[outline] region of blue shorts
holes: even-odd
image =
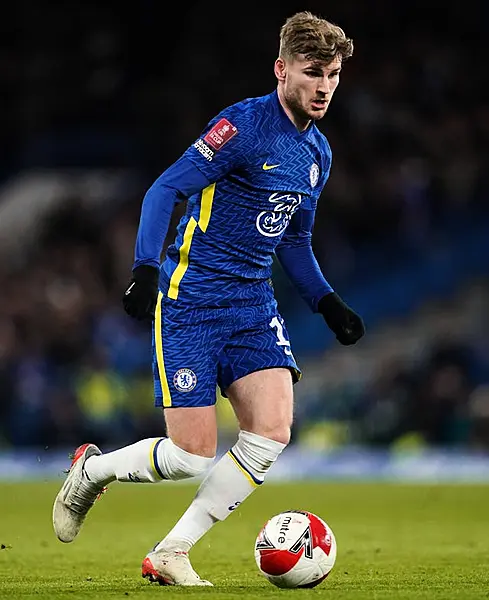
[[[159,293],[153,329],[153,365],[155,400],[155,406],[176,407],[209,406],[215,404],[217,385],[224,396],[228,387],[236,380],[254,371],[277,367],[285,367],[291,370],[294,383],[300,379],[301,373],[292,354],[284,321],[278,312],[276,300],[259,306],[211,308],[191,307],[168,299]]]

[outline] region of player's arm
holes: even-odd
[[[293,216],[276,250],[276,255],[281,265],[288,277],[297,289],[300,295],[313,312],[317,313],[319,300],[326,295],[332,293],[333,289],[324,276],[320,268],[312,248],[312,233],[314,221],[314,211],[300,208]]]
[[[158,291],[160,257],[164,241],[167,234],[172,214],[176,204],[205,188],[209,183],[207,178],[187,157],[183,156],[158,177],[147,191],[143,200],[135,247],[135,254],[131,279],[123,297],[123,305],[127,313],[138,320],[153,318]]]
[[[135,246],[135,258],[133,266],[133,270],[142,265],[146,265],[158,268],[163,244],[167,234],[173,210],[177,204],[208,186],[209,182],[206,176],[184,155],[159,176],[147,191],[143,200],[138,231]]]
[[[151,186],[144,197],[136,243],[134,269],[142,265],[159,268],[160,256],[174,207],[178,202],[199,192],[245,162],[250,142],[250,125],[246,116],[238,113],[230,107],[211,120],[200,136],[185,152],[182,157],[164,172]]]
[[[344,345],[354,344],[364,335],[365,329],[362,319],[347,305],[333,289],[324,276],[320,268],[312,248],[312,234],[314,223],[315,211],[311,209],[300,208],[293,216],[276,251],[277,257],[285,272],[313,312],[321,313],[330,329],[334,332],[338,341]]]
[[[238,135],[238,128],[231,120],[231,115],[223,113],[211,121],[202,134],[190,148],[152,184],[144,196],[135,247],[135,256],[131,280],[124,294],[123,301],[124,308],[129,315],[140,320],[154,317],[158,288],[160,256],[175,205],[182,200],[200,192],[213,182],[217,181],[246,160],[246,149],[250,143],[246,135]]]

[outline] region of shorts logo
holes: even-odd
[[[197,383],[197,378],[194,372],[187,368],[180,368],[175,374],[173,378],[173,383],[175,388],[180,392],[186,393],[192,391],[195,387]]]
[[[220,119],[204,137],[204,142],[213,149],[217,151],[221,148],[233,137],[238,133],[238,129],[226,119]]]
[[[316,185],[318,181],[319,177],[319,168],[317,164],[313,163],[310,168],[310,182],[313,189]]]

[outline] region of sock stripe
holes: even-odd
[[[157,456],[157,452],[159,444],[166,438],[158,438],[153,444],[151,449],[150,454],[151,465],[154,471],[161,479],[166,479],[160,468],[158,464]]]
[[[228,454],[238,467],[243,473],[254,487],[262,484],[263,482],[255,477],[239,460],[233,452],[231,448],[228,452]]]

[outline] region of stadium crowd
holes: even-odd
[[[314,240],[316,255],[333,286],[347,285],[356,276],[368,248],[376,257],[362,277],[381,277],[384,262],[405,254],[430,252],[453,223],[468,228],[473,220],[488,219],[489,98],[482,93],[488,75],[476,59],[483,49],[486,6],[476,3],[460,14],[446,6],[442,12],[425,4],[379,1],[344,3],[325,15],[322,3],[309,2],[307,8],[339,23],[355,41],[355,55],[345,67],[335,101],[321,126],[333,149],[333,169],[318,211]],[[167,26],[162,49],[156,2],[149,2],[135,15],[120,9],[116,20],[107,4],[80,3],[69,15],[53,6],[32,5],[29,19],[13,21],[19,26],[0,49],[0,72],[9,89],[6,111],[1,111],[2,181],[30,167],[137,167],[149,182],[193,141],[209,119],[225,106],[244,97],[264,94],[274,88],[272,65],[277,51],[275,29],[289,11],[281,4],[280,14],[246,12],[230,27],[225,13],[209,14],[207,2],[190,2],[184,33]],[[113,446],[161,432],[152,404],[149,325],[135,323],[121,310],[121,295],[129,275],[142,194],[100,217],[87,208],[83,198],[69,197],[63,206],[39,224],[39,239],[26,265],[13,270],[6,255],[0,259],[0,446],[71,446],[88,437],[96,443]],[[450,358],[436,347],[414,371],[401,364],[387,383],[381,374],[372,389],[365,389],[353,413],[362,443],[390,444],[405,432],[418,430],[430,444],[487,444],[488,436],[478,433],[481,421],[467,418],[469,391],[476,385],[474,340],[469,336]],[[403,416],[387,436],[368,430],[369,417],[381,394],[388,395]],[[421,431],[414,421],[421,407],[430,414],[429,432]],[[311,414],[327,416],[312,402]],[[203,36],[202,27],[213,28],[214,36]],[[447,427],[447,405],[455,422]]]

